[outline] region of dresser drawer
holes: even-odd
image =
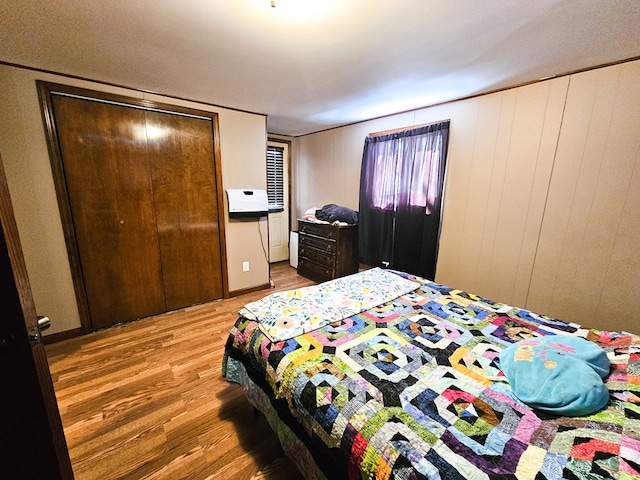
[[[336,258],[335,254],[313,248],[305,244],[299,248],[299,258],[305,258],[314,262],[331,268],[335,267]]]
[[[328,224],[301,223],[299,225],[299,232],[314,235],[325,238],[330,239],[335,239],[337,235],[337,229]]]
[[[316,236],[307,234],[300,234],[299,237],[299,244],[302,248],[308,246],[333,254],[335,254],[337,250],[337,243],[332,240]]]
[[[315,263],[305,257],[299,258],[298,269],[298,273],[301,275],[320,283],[331,279],[335,278],[335,269]]]

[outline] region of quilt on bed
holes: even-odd
[[[285,341],[273,342],[261,332],[256,321],[240,317],[231,332],[225,352],[224,368],[229,381],[243,382],[235,367],[240,364],[252,382],[265,392],[278,415],[312,453],[315,462],[326,478],[479,479],[631,479],[640,477],[640,336],[586,329],[408,275],[401,275],[422,285],[418,289],[379,306]],[[563,417],[535,410],[518,400],[499,368],[498,354],[510,344],[527,338],[557,334],[582,336],[606,350],[612,368],[605,381],[611,396],[606,408],[586,417]]]

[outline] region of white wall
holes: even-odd
[[[37,311],[52,318],[52,326],[48,334],[79,328],[80,322],[58,207],[35,82],[37,79],[152,100],[168,104],[181,105],[217,113],[219,121],[223,188],[266,188],[266,120],[264,116],[179,100],[167,97],[8,66],[0,64],[0,152],[5,168],[28,273]],[[229,221],[228,214],[225,229],[227,250],[226,254],[230,292],[267,284],[269,280],[268,264],[264,257],[260,237],[267,238],[266,220],[247,222]],[[242,263],[250,260],[251,268],[250,272],[242,272]]]
[[[368,133],[450,119],[450,140],[442,226],[436,280],[489,298],[602,329],[639,331],[635,306],[640,292],[640,201],[640,60],[540,82],[488,95],[388,117],[302,137],[295,140],[294,209],[299,215],[311,206],[335,202],[358,210],[358,184],[364,138]]]

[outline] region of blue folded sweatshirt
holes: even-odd
[[[523,402],[531,407],[561,415],[572,416],[583,416],[596,412],[605,406],[609,399],[609,393],[602,379],[609,373],[610,363],[605,351],[592,342],[580,337],[560,335],[550,335],[524,340],[511,345],[501,352],[499,356],[501,369],[505,375],[515,395]]]

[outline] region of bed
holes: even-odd
[[[486,299],[405,273],[371,269],[356,294],[351,289],[347,300],[334,294],[350,289],[365,272],[314,287],[271,295],[242,309],[226,343],[222,370],[228,381],[241,384],[250,403],[266,416],[286,452],[306,478],[313,479],[587,479],[613,478],[622,480],[640,478],[640,337],[629,333],[598,331]],[[501,354],[547,336],[583,338],[607,356],[608,368],[601,381],[606,391],[606,405],[593,413],[569,416],[523,403],[501,368]],[[401,279],[402,289],[388,287],[389,274]]]

